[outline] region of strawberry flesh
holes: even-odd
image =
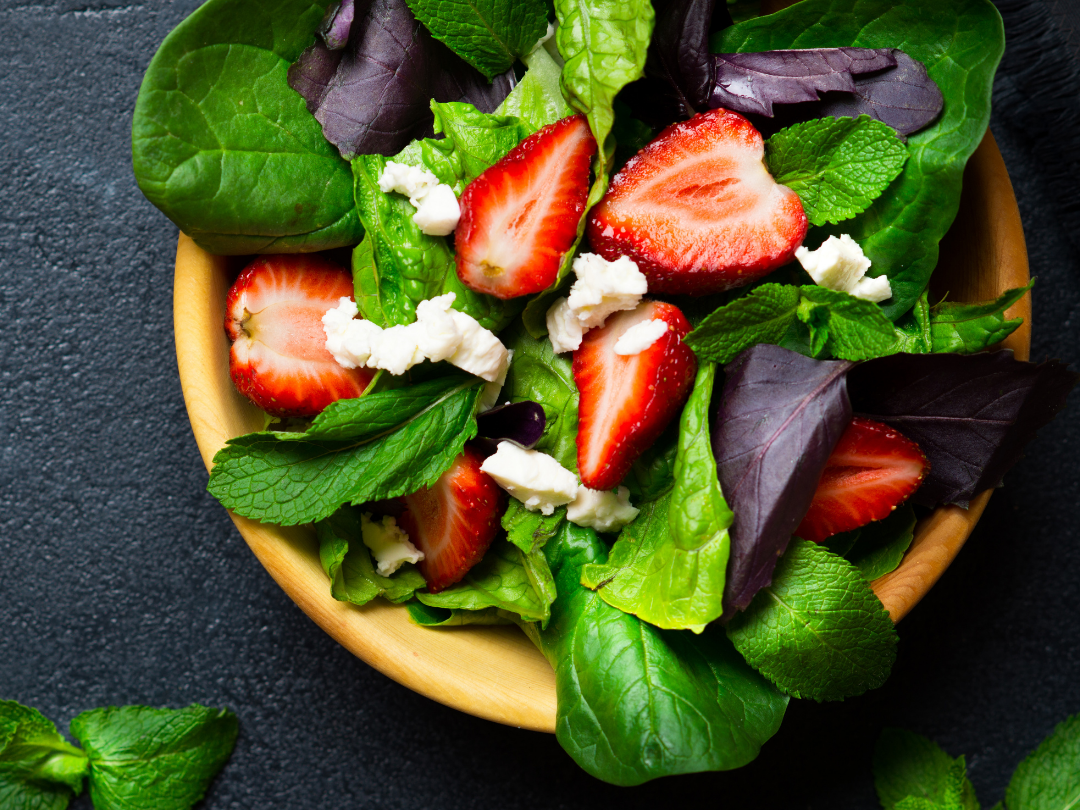
[[[373,369],[344,369],[326,349],[322,317],[344,297],[352,298],[353,286],[350,272],[317,255],[288,254],[261,256],[246,266],[230,289],[226,301],[225,329],[232,342],[230,350],[230,374],[238,391],[267,413],[281,418],[318,415],[332,400],[361,396],[374,374]]]
[[[827,461],[808,511],[795,533],[798,537],[818,543],[835,534],[855,529],[886,517],[918,488],[929,470],[929,463],[917,445],[890,427],[861,417],[854,417]]]
[[[556,122],[531,135],[468,185],[459,200],[461,215],[455,234],[457,273],[462,282],[471,289],[505,299],[540,292],[555,282],[564,254],[572,247],[588,196],[590,163],[597,147],[584,116],[578,114]]]
[[[580,397],[577,442],[579,475],[585,486],[598,490],[611,490],[622,480],[637,457],[657,439],[667,425],[680,411],[691,390],[697,367],[695,354],[682,340],[692,327],[678,308],[666,302],[644,300],[637,308],[611,315],[602,327],[590,330],[573,356],[573,373]],[[669,324],[669,330],[642,352],[632,355],[617,355],[614,350],[619,339],[631,326],[652,319],[661,319]]]
[[[485,456],[475,448],[468,446],[431,488],[423,489],[403,498],[405,510],[397,520],[425,557],[418,565],[431,593],[436,593],[461,580],[472,566],[480,561],[499,531],[501,518],[506,506],[506,496],[494,480],[480,469]]]
[[[764,164],[764,144],[760,133],[741,115],[718,108],[670,126],[629,161],[613,180],[603,200],[590,212],[587,231],[593,250],[611,261],[623,254],[633,259],[648,280],[650,293],[713,294],[747,284],[792,260],[807,231],[808,222],[799,197],[793,190],[776,183]]]

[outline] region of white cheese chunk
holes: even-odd
[[[594,490],[581,485],[575,498],[567,507],[567,520],[581,526],[590,527],[602,532],[616,531],[633,521],[640,511],[629,503],[629,490],[621,485],[616,492]]]
[[[859,280],[850,294],[855,297],[876,303],[880,303],[892,297],[891,285],[887,277],[883,275],[875,278],[865,277]]]
[[[419,207],[421,199],[439,185],[438,178],[431,172],[425,168],[405,164],[393,161],[388,161],[385,166],[377,181],[381,191],[385,193],[397,192],[410,198],[410,203],[415,207]]]
[[[383,369],[396,376],[402,375],[406,371],[424,360],[424,356],[419,347],[419,341],[422,331],[413,325],[396,325],[382,331],[376,340],[372,340],[371,351],[367,364],[369,368]]]
[[[560,465],[553,457],[535,450],[526,450],[508,441],[503,441],[498,444],[497,452],[484,461],[480,469],[491,476],[503,489],[522,502],[529,511],[539,511],[545,515],[551,515],[557,506],[570,503],[577,495],[578,483],[575,475]]]
[[[625,255],[609,262],[599,255],[590,253],[579,256],[573,261],[573,269],[577,278],[571,288],[568,300],[569,306],[576,314],[585,329],[601,326],[609,315],[617,311],[634,309],[647,291],[647,279],[638,269],[636,263]]]
[[[567,298],[560,298],[548,311],[546,315],[546,323],[549,339],[556,354],[574,351],[579,348],[584,334],[584,330],[575,312],[571,309]]]
[[[635,355],[649,348],[667,332],[670,327],[668,323],[661,319],[651,319],[633,325],[620,336],[614,347],[614,353],[618,355]]]
[[[494,381],[486,383],[481,394],[480,409],[480,413],[493,409],[497,403],[499,395],[505,383],[508,370],[514,354],[513,350],[508,350],[505,361],[499,374]]]
[[[450,363],[466,371],[491,382],[497,379],[507,358],[507,349],[492,332],[483,328],[473,317],[452,309],[451,314],[457,327],[462,335],[461,345],[449,359]]]
[[[463,336],[455,321],[451,310],[451,306],[456,297],[456,293],[448,293],[420,302],[416,308],[417,319],[416,323],[419,333],[418,346],[427,359],[437,362],[450,358],[461,346]]]
[[[855,240],[846,233],[839,237],[831,236],[816,250],[812,251],[802,246],[796,250],[795,257],[817,285],[844,292],[869,301],[880,302],[892,296],[891,287],[886,275],[874,279],[864,277],[871,263]]]
[[[416,212],[412,218],[413,222],[426,234],[436,236],[447,236],[456,228],[460,218],[460,207],[457,199],[451,187],[445,184],[439,184],[424,195],[419,201]]]
[[[371,551],[376,563],[377,573],[381,576],[388,577],[399,569],[403,563],[416,563],[424,559],[425,555],[412,544],[406,532],[398,526],[393,516],[384,516],[377,522],[372,520],[370,514],[364,512],[361,516],[362,541]]]

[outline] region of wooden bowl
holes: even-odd
[[[476,627],[430,629],[411,624],[404,609],[379,600],[360,608],[331,598],[329,581],[320,565],[314,533],[309,527],[283,528],[256,522],[230,513],[242,536],[269,573],[302,610],[338,642],[379,671],[419,693],[473,715],[532,730],[554,732],[556,711],[554,674],[546,660],[516,627]],[[223,328],[225,296],[230,282],[230,261],[204,252],[181,233],[177,250],[174,297],[174,321],[179,374],[193,431],[206,467],[227,439],[263,428],[263,414],[235,392],[228,373],[228,345]],[[992,136],[988,133],[966,168],[960,214],[943,242],[933,292],[949,292],[951,300],[985,300],[1028,282],[1028,265],[1018,210],[1006,169]],[[875,591],[897,622],[928,592],[952,561],[974,527],[991,495],[989,490],[976,497],[967,511],[955,506],[939,508],[917,526],[914,541],[900,568],[872,583]],[[1030,296],[1026,296],[1009,311],[1010,317],[1024,317],[1024,325],[1004,342],[1021,359],[1027,359],[1030,340]]]

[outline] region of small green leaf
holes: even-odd
[[[985,350],[1008,337],[1022,322],[1021,318],[1006,320],[1004,312],[1023,297],[1034,285],[1033,279],[1027,286],[1008,290],[994,300],[978,303],[954,303],[944,302],[930,308],[930,328],[932,336],[932,351],[937,352],[953,352],[967,354]]]
[[[833,357],[845,360],[863,360],[890,354],[896,339],[895,329],[877,304],[857,298],[846,293],[814,285],[804,285],[801,289],[801,298],[797,316],[811,328],[811,347],[816,357],[822,348]]]
[[[896,632],[889,615],[857,568],[820,546],[794,537],[774,570],[772,584],[758,594],[747,610],[731,619],[727,629],[732,641],[748,662],[787,693],[795,697],[819,700],[841,700],[878,687],[886,680],[895,657]]]
[[[522,551],[525,569],[531,585],[542,601],[550,606],[557,594],[553,576],[542,548],[558,531],[565,518],[566,511],[564,507],[557,508],[550,517],[527,510],[521,502],[511,497],[502,519],[502,527],[507,533],[507,539]]]
[[[0,701],[0,806],[6,810],[62,810],[67,807],[72,797],[81,793],[84,780],[89,770],[89,760],[82,751],[68,743],[59,733],[54,724],[36,710],[13,701]]]
[[[1016,769],[1007,788],[1005,802],[1009,810],[1073,810],[1080,806],[1080,715],[1074,715],[1061,723],[1054,730]]]
[[[515,116],[528,125],[534,132],[556,121],[573,114],[574,110],[567,105],[560,88],[561,68],[544,47],[522,57],[529,69],[496,111],[496,115]]]
[[[913,539],[916,520],[915,512],[910,505],[903,505],[894,510],[888,517],[864,526],[859,532],[858,539],[844,556],[858,568],[867,581],[872,581],[894,570],[902,560]]]
[[[776,182],[789,187],[799,195],[808,219],[814,225],[833,224],[852,217],[867,209],[900,173],[907,158],[907,150],[892,128],[865,115],[855,118],[822,118],[796,124],[781,130],[765,141],[766,162]]]
[[[90,758],[90,795],[96,810],[186,810],[202,798],[209,784],[231,755],[238,731],[237,718],[231,711],[192,705],[178,710],[131,706],[96,709],[78,715],[71,723],[72,734],[83,744]]]
[[[410,619],[415,623],[425,627],[443,627],[477,625],[500,625],[515,624],[514,620],[508,617],[507,613],[496,608],[487,608],[479,610],[448,609],[428,606],[420,602],[411,601],[406,604]]]
[[[701,360],[724,364],[728,363],[741,351],[759,343],[779,344],[795,319],[800,298],[800,289],[792,285],[769,283],[753,289],[746,295],[718,308],[685,338],[685,342],[692,348]]]
[[[904,353],[915,354],[928,353],[933,350],[933,342],[930,319],[930,309],[928,301],[928,290],[924,290],[915,303],[911,311],[895,322],[896,341],[889,353]]]
[[[964,757],[954,760],[932,741],[915,733],[895,728],[885,728],[876,745],[873,758],[873,768],[875,787],[880,801],[885,810],[928,807],[934,810],[978,810],[979,806],[970,782],[967,778]]]

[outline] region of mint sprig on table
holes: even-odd
[[[12,701],[0,701],[0,806],[7,810],[64,810],[88,780],[91,799],[96,810],[187,810],[202,798],[210,782],[230,757],[238,732],[237,716],[227,710],[193,705],[177,710],[137,706],[109,707],[84,712],[71,721],[71,733],[84,748],[71,745],[60,735],[54,724],[36,710]]]

